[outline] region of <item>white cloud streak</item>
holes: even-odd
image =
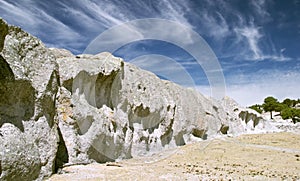
[[[63,47],[67,45],[72,43],[75,48],[77,43],[79,47],[83,43],[79,42],[74,42],[74,39],[78,39],[81,38],[81,35],[60,21],[53,17],[43,10],[39,9],[34,6],[31,7],[30,2],[29,4],[23,3],[25,4],[18,4],[16,5],[0,0],[0,11],[9,12],[14,12],[12,13],[3,13],[4,18],[10,21],[10,23],[20,25],[26,31],[30,32],[36,36],[40,38],[51,37],[51,40],[56,43],[54,45],[57,47]],[[49,32],[45,32],[46,29]]]
[[[272,15],[268,12],[268,8],[273,4],[272,0],[259,0],[248,2],[252,10],[245,17],[245,12],[232,7],[231,3],[224,1],[211,1],[207,2],[211,9],[216,9],[218,10],[209,12],[204,9],[199,16],[203,23],[204,27],[206,27],[205,33],[214,38],[219,42],[221,50],[221,56],[219,53],[219,57],[232,57],[236,60],[249,60],[260,61],[264,60],[285,61],[291,60],[291,58],[285,56],[283,52],[279,52],[282,47],[275,47],[268,33],[264,30],[264,25],[272,20]],[[231,40],[231,44],[226,43],[225,47],[222,45],[229,37]],[[233,22],[227,22],[231,19],[237,19]],[[230,52],[227,51],[230,47]],[[267,49],[273,50],[271,52]],[[225,51],[222,51],[224,47]],[[218,7],[221,7],[219,10]],[[221,9],[221,12],[218,11]]]
[[[47,5],[43,2],[31,0],[18,3],[0,0],[0,6],[1,16],[9,21],[9,23],[21,26],[25,30],[32,33],[42,39],[49,45],[55,45],[58,47],[64,47],[75,50],[79,48],[83,49],[84,44],[87,45],[89,40],[94,38],[91,36],[96,36],[107,28],[140,18],[162,18],[176,21],[183,24],[188,27],[193,28],[189,21],[185,16],[189,11],[189,3],[186,1],[178,1],[176,2],[168,0],[158,1],[142,1],[134,0],[130,2],[125,0],[115,1],[93,1],[87,0],[67,2],[47,2]],[[56,9],[61,9],[61,17],[66,17],[69,24],[62,23],[57,17],[50,15]],[[74,25],[81,28],[81,30],[71,27]],[[46,37],[49,32],[51,33],[51,38]],[[46,29],[47,32],[43,33]]]
[[[238,35],[242,35],[245,39],[249,45],[249,47],[252,53],[253,53],[251,57],[252,59],[259,60],[262,58],[262,53],[258,45],[258,43],[262,35],[259,31],[259,28],[251,27],[242,27],[244,28],[239,28],[235,29],[235,30]],[[248,58],[250,58],[249,56]]]
[[[203,25],[207,28],[207,31],[209,35],[218,41],[226,37],[231,34],[230,33],[229,26],[226,21],[222,14],[220,12],[216,12],[216,14],[215,15],[211,15],[207,12],[209,11],[204,11],[201,15]]]
[[[289,57],[284,56],[284,51],[281,51],[286,48],[280,49],[278,52],[275,48],[272,42],[269,42],[269,45],[272,50],[271,54],[265,53],[262,48],[260,42],[264,40],[264,35],[265,34],[261,33],[262,29],[261,27],[255,27],[253,24],[249,26],[244,26],[241,28],[236,28],[235,31],[237,35],[239,40],[239,44],[248,44],[249,49],[247,49],[241,52],[244,54],[244,59],[249,60],[253,60],[260,61],[270,59],[268,60],[281,61],[288,61],[292,59]]]
[[[161,2],[161,6],[159,7],[165,7],[160,9],[162,10],[160,12],[163,18],[169,19],[174,21],[179,22],[191,28],[193,28],[193,25],[190,24],[188,20],[185,16],[186,13],[191,11],[189,7],[188,1],[183,1],[183,0],[175,2],[175,1],[166,0],[162,0]]]
[[[271,20],[271,18],[270,14],[267,10],[267,4],[272,4],[272,2],[267,0],[256,0],[254,1],[250,1],[250,4],[254,7],[255,15],[256,15],[261,18],[260,21],[265,22],[267,22]]]

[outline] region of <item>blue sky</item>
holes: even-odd
[[[224,73],[226,84],[226,94],[245,106],[262,102],[265,97],[271,95],[281,100],[287,97],[300,99],[300,0],[281,1],[277,0],[232,0],[228,1],[214,0],[97,0],[83,0],[79,1],[71,0],[54,0],[50,1],[42,0],[0,0],[0,16],[10,24],[19,26],[26,31],[39,38],[49,47],[65,48],[76,54],[81,54],[86,48],[99,34],[116,25],[142,18],[160,18],[175,21],[198,33],[209,45],[217,57]],[[181,48],[169,43],[156,40],[145,40],[129,43],[113,53],[128,61],[147,54],[157,54],[168,57],[182,65],[195,81],[196,88],[206,95],[210,94],[209,84],[204,72],[191,55]],[[186,37],[177,37],[181,39]]]

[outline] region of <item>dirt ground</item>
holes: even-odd
[[[56,174],[47,180],[53,181],[74,180],[174,180],[300,180],[300,134],[288,133],[280,133],[243,135],[235,138],[227,137],[186,145],[181,147],[148,157],[125,160],[115,163],[80,165],[66,167],[63,170],[64,174]]]

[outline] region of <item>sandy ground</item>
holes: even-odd
[[[53,175],[49,180],[53,181],[74,180],[174,180],[300,180],[300,134],[281,132],[283,133],[256,134],[244,135],[233,138],[227,137],[186,145],[181,147],[148,157],[125,160],[115,163],[100,164],[80,165],[65,167],[62,174]]]

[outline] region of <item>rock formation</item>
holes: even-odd
[[[262,120],[258,114],[253,115],[248,110],[241,108],[228,98],[221,101],[206,98],[194,90],[183,88],[169,81],[161,80],[155,75],[128,63],[106,52],[95,55],[79,55],[75,56],[66,50],[45,48],[41,41],[16,27],[7,25],[4,21],[0,20],[0,114],[0,180],[28,180],[41,179],[50,175],[64,164],[70,164],[111,161],[143,155],[186,144],[191,142],[210,138],[218,134],[235,134],[245,131],[245,126],[251,119],[254,123],[253,128]]]
[[[31,36],[19,28],[11,26],[7,26],[3,20],[0,20],[0,31],[1,29],[0,44],[1,51],[0,58],[0,95],[0,161],[1,165],[0,174],[0,180],[30,180],[49,175],[54,172],[55,166],[55,161],[59,139],[58,128],[55,122],[56,111],[55,100],[59,85],[58,68],[55,58],[40,40]]]

